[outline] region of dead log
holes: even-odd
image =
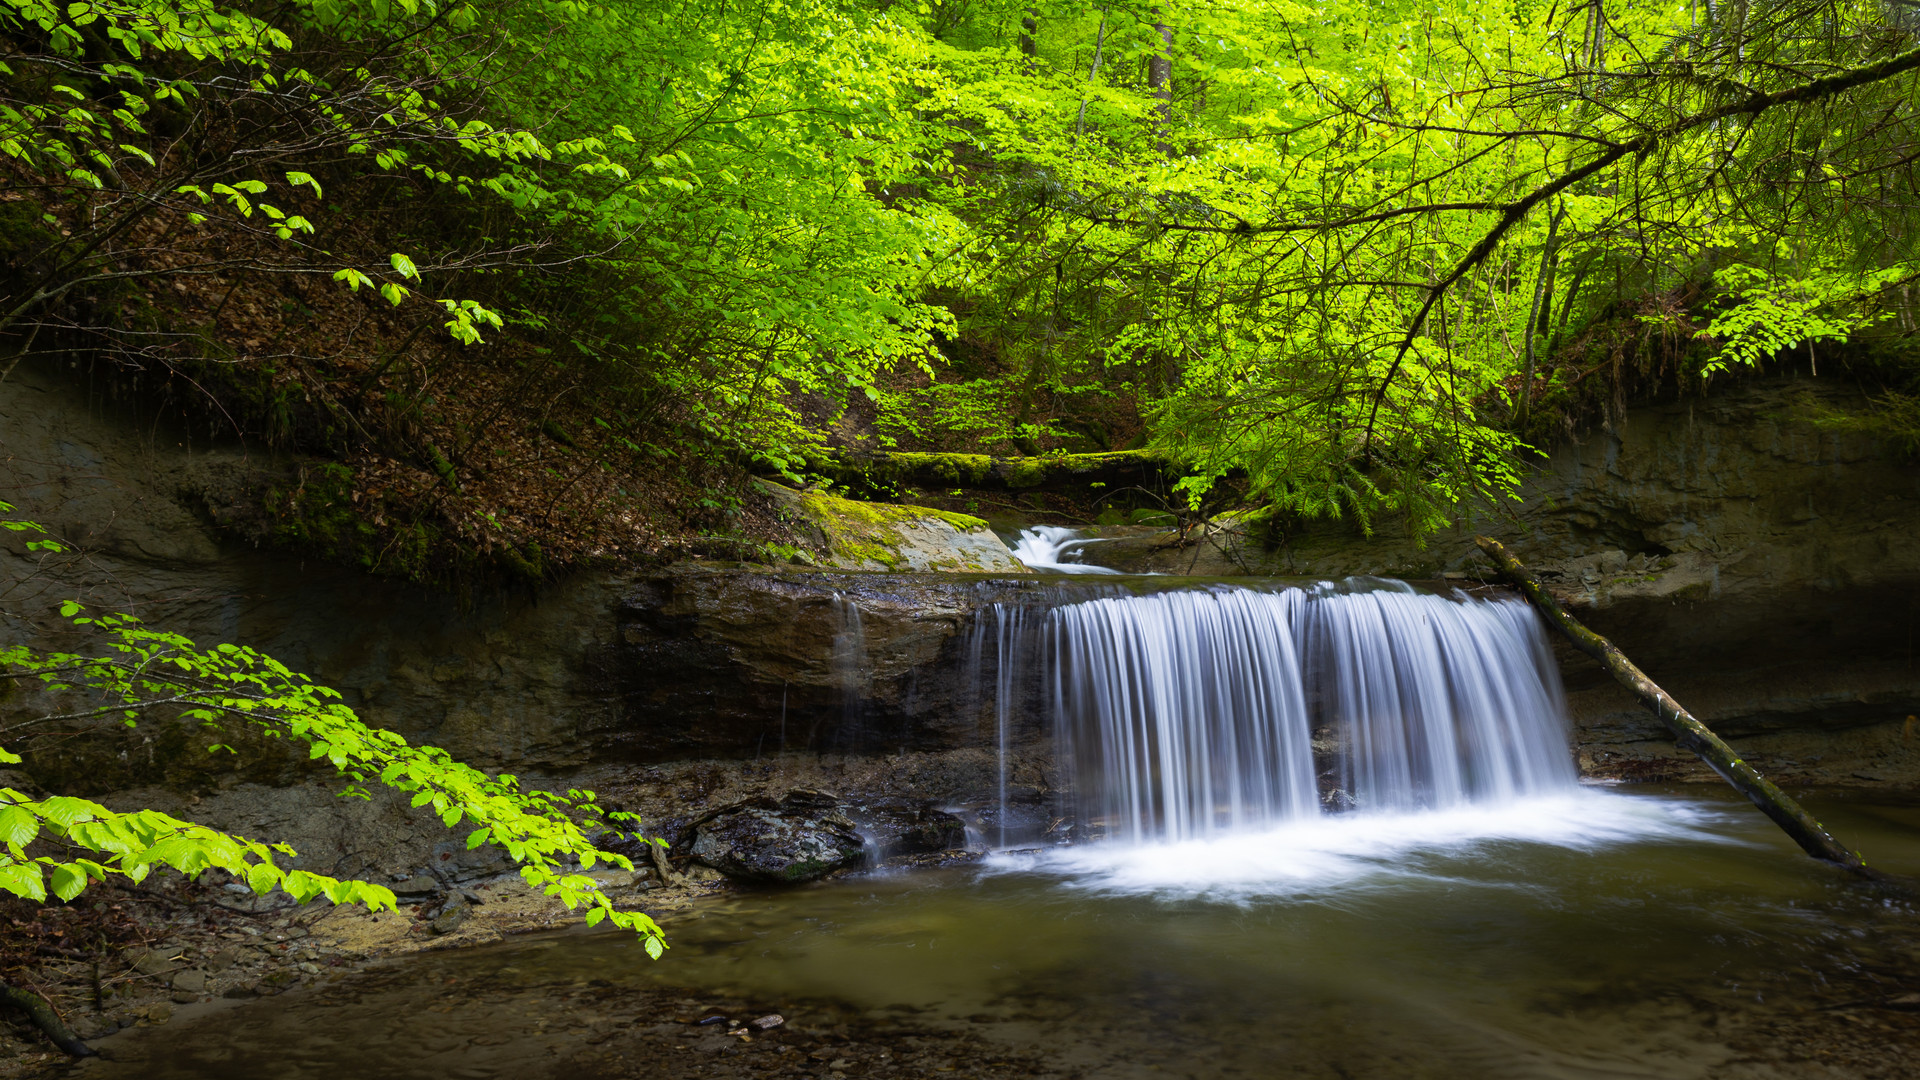
[[[47,1000],[35,993],[0,981],[0,1003],[11,1006],[27,1014],[58,1048],[74,1058],[93,1057],[97,1054],[65,1024]]]
[[[1526,570],[1523,564],[1496,541],[1481,535],[1475,542],[1497,566],[1502,577],[1517,587],[1551,624],[1565,634],[1579,650],[1593,658],[1659,716],[1680,747],[1696,755],[1786,832],[1809,855],[1841,866],[1860,876],[1884,881],[1885,875],[1868,867],[1861,856],[1840,844],[1811,814],[1754,768],[1654,682],[1609,641],[1572,617]]]

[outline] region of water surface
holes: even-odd
[[[1371,819],[1355,814],[1256,834],[1168,845],[1096,845],[994,857],[980,867],[859,876],[787,892],[727,895],[667,925],[674,948],[657,964],[617,933],[544,935],[477,950],[409,958],[337,983],[107,1040],[117,1060],[86,1069],[101,1077],[615,1077],[762,1075],[1423,1078],[1644,1077],[1901,1077],[1914,1075],[1920,983],[1920,935],[1909,900],[1859,886],[1801,855],[1763,818],[1731,794],[1586,788],[1563,797]],[[1833,797],[1811,800],[1831,827],[1889,871],[1920,875],[1920,807]],[[743,1018],[779,1010],[791,1023],[749,1044],[688,1023],[714,1013]]]

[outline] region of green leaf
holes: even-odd
[[[38,819],[26,809],[15,804],[0,811],[0,842],[15,848],[23,847],[35,839],[38,835],[40,827]]]
[[[0,866],[0,888],[17,896],[36,901],[45,901],[46,893],[43,876],[38,863],[15,862]]]
[[[64,863],[56,866],[51,875],[51,882],[54,894],[64,901],[70,901],[80,894],[86,887],[89,879],[84,869],[72,863]]]

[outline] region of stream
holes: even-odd
[[[1859,886],[1799,854],[1771,824],[1730,792],[1587,786],[1510,803],[1397,814],[1346,814],[1209,839],[1003,852],[970,867],[852,875],[795,890],[725,894],[667,924],[672,950],[656,964],[620,933],[572,931],[393,961],[310,990],[181,1016],[166,1027],[132,1029],[99,1044],[109,1059],[82,1067],[88,1077],[466,1077],[927,1076],[1461,1078],[1909,1076],[1920,1043],[1920,939],[1911,902]],[[1816,793],[1809,806],[1884,870],[1920,875],[1920,807]],[[772,1012],[787,1023],[743,1040],[710,1015],[745,1023]]]

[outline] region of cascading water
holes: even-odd
[[[1348,746],[1342,760],[1342,786],[1363,808],[1401,810],[1453,807],[1476,801],[1498,801],[1573,785],[1577,778],[1568,753],[1562,689],[1535,614],[1520,600],[1456,600],[1418,593],[1403,583],[1383,583],[1368,591],[1322,594],[1303,608],[1302,635],[1308,682],[1323,691],[1322,711],[1343,729]]]
[[[1113,838],[1140,841],[1204,839],[1316,817],[1327,804],[1379,813],[1450,809],[1572,789],[1578,781],[1566,745],[1566,720],[1558,677],[1536,618],[1523,601],[1425,594],[1399,582],[1365,581],[1308,590],[1229,588],[1102,596],[1019,617],[1019,609],[997,604],[976,623],[976,666],[990,624],[998,640],[995,715],[1002,771],[1000,815],[1005,816],[1005,760],[1021,685],[1016,669],[1022,650],[1037,650],[1059,759],[1070,772],[1079,821],[1099,824]],[[1315,737],[1322,739],[1317,771]]]
[[[1056,526],[1033,526],[1022,531],[1011,553],[1029,568],[1038,571],[1074,574],[1118,574],[1122,571],[1083,562],[1086,546],[1101,541],[1082,537],[1079,530]]]
[[[833,636],[831,666],[842,694],[844,730],[851,732],[859,730],[864,699],[870,680],[869,660],[860,610],[856,603],[835,591],[833,601],[838,629]],[[783,689],[783,738],[784,742],[784,693]]]
[[[1103,598],[1050,611],[1055,722],[1061,751],[1072,763],[1083,817],[1104,821],[1118,836],[1184,839],[1306,815],[1317,807],[1308,718],[1290,626],[1303,594],[1236,589]]]

